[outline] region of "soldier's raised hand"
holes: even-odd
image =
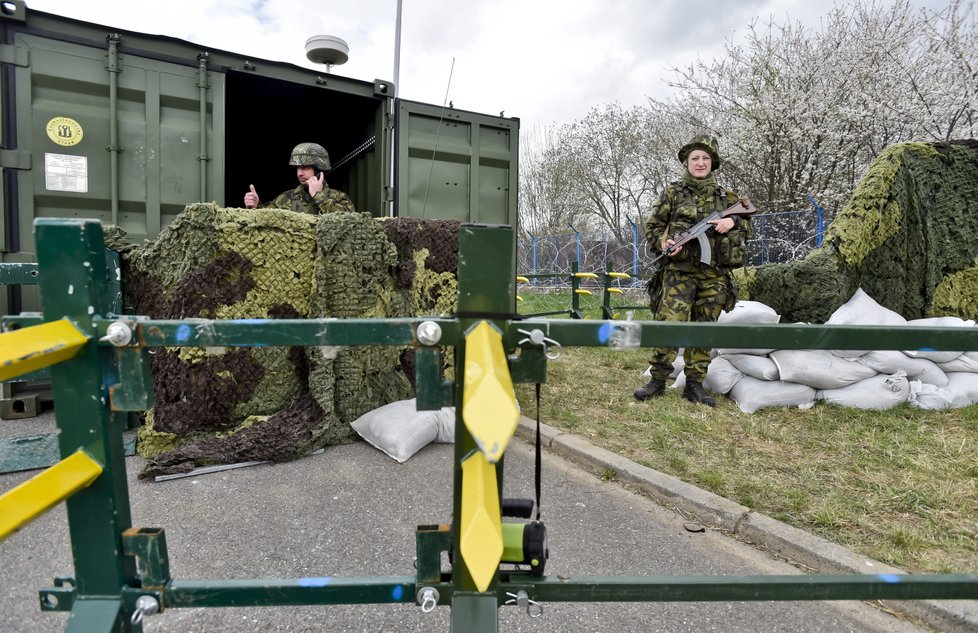
[[[253,184],[250,187],[250,191],[245,194],[244,198],[244,202],[245,208],[256,208],[260,205],[260,200],[258,195]]]
[[[319,192],[323,190],[324,186],[324,174],[320,171],[318,174],[314,175],[306,181],[308,188],[309,195],[314,197]]]

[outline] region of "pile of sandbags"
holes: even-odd
[[[705,385],[712,392],[730,395],[742,411],[750,413],[768,407],[810,407],[818,400],[861,409],[885,410],[906,402],[924,409],[958,408],[978,403],[978,352],[953,352],[926,350],[889,351],[843,350],[788,350],[719,348],[709,367]],[[908,320],[880,305],[860,288],[848,302],[834,312],[826,323],[837,325],[921,326],[932,327],[975,327],[975,322],[953,317],[945,317]],[[732,312],[721,314],[720,323],[780,323],[780,316],[766,304],[750,301],[740,301]],[[673,386],[683,386],[681,374]]]

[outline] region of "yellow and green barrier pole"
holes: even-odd
[[[78,451],[23,483],[0,496],[0,540],[2,540],[59,503],[92,483],[102,472],[102,466],[83,450]]]
[[[66,502],[76,582],[71,616],[65,630],[73,633],[105,631],[138,631],[142,628],[130,621],[131,605],[124,609],[122,588],[139,586],[134,559],[123,554],[121,533],[132,525],[122,439],[127,415],[109,409],[110,387],[118,381],[113,349],[85,343],[74,355],[50,368],[59,432],[58,442],[62,458],[66,459],[81,449],[102,466],[104,472],[86,487],[67,498]],[[43,219],[35,222],[42,303],[45,322],[67,318],[89,339],[96,337],[95,317],[108,318],[115,294],[106,281],[106,261],[101,225],[96,221]]]
[[[452,540],[454,567],[452,594],[446,598],[451,607],[451,630],[492,633],[497,630],[497,602],[498,568],[503,552],[500,509],[505,449],[516,428],[519,417],[502,343],[502,333],[515,307],[515,275],[499,275],[489,261],[493,257],[515,262],[514,238],[511,226],[493,230],[481,229],[459,230],[459,250],[469,255],[460,259],[458,271],[459,287],[458,308],[459,326],[465,334],[462,344],[456,344],[456,440],[454,454],[454,480]]]
[[[62,319],[0,334],[0,381],[6,381],[50,366],[73,357],[89,339],[77,326],[65,319]]]
[[[638,305],[614,305],[611,297],[624,295],[624,291],[620,288],[613,285],[616,281],[632,279],[631,275],[627,273],[613,271],[612,263],[609,261],[606,265],[606,270],[604,274],[604,292],[602,308],[602,317],[607,320],[617,319],[621,310],[649,310],[651,306],[647,303]]]
[[[531,283],[531,279],[534,283],[538,280],[545,279],[565,280],[567,276],[565,274],[547,273],[536,274],[518,275],[515,280],[519,283]],[[532,318],[556,315],[571,315],[573,310],[566,309],[553,311],[530,313],[524,313],[520,314],[525,318]],[[517,294],[517,302],[523,301],[523,297]]]
[[[581,288],[581,279],[595,279],[598,277],[595,273],[587,272],[580,272],[577,262],[572,262],[571,287],[572,307],[570,313],[571,318],[576,319],[583,319],[583,314],[580,308],[580,297],[584,295],[591,296],[593,293],[589,290]]]

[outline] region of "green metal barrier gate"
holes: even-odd
[[[512,434],[512,382],[541,383],[546,379],[548,345],[625,348],[659,346],[759,346],[798,349],[909,349],[978,350],[978,330],[971,328],[898,328],[784,325],[729,325],[624,321],[514,320],[515,271],[500,268],[499,262],[514,261],[512,228],[503,226],[462,225],[459,240],[459,298],[456,318],[410,319],[167,321],[112,314],[102,255],[102,228],[96,221],[39,219],[36,226],[44,315],[0,349],[24,346],[18,354],[0,351],[0,376],[34,369],[21,363],[50,363],[63,462],[53,468],[79,467],[68,484],[37,484],[48,506],[66,499],[75,571],[73,578],[60,578],[39,593],[43,611],[71,611],[66,632],[142,631],[142,618],[165,608],[392,603],[451,606],[451,630],[490,633],[497,630],[497,608],[510,603],[530,609],[542,602],[978,599],[978,575],[879,575],[614,577],[550,577],[499,569],[499,558],[478,553],[497,543],[504,448]],[[171,577],[163,528],[132,528],[122,442],[127,412],[152,407],[148,351],[157,346],[269,346],[415,345],[418,408],[431,409],[456,404],[453,525],[421,525],[416,532],[417,571],[409,576],[309,579],[180,580]],[[455,347],[456,380],[449,384],[439,374],[441,347]],[[15,508],[24,517],[9,533],[47,508]],[[7,512],[17,489],[0,497],[0,518]],[[452,571],[441,572],[441,555],[451,551]],[[38,328],[35,342],[22,333]],[[30,505],[30,495],[19,495],[21,503]]]

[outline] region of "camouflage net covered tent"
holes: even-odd
[[[782,315],[783,321],[822,323],[860,287],[882,305],[910,319],[932,316],[956,316],[966,319],[978,319],[978,141],[970,140],[945,143],[907,143],[890,146],[876,159],[858,185],[852,198],[829,226],[823,245],[799,261],[742,269],[735,272],[741,298],[755,300],[771,306]]]
[[[451,313],[455,312],[458,222],[405,219],[378,220],[357,212],[315,216],[271,209],[236,209],[193,203],[154,241],[141,246],[125,246],[113,234],[110,244],[122,253],[126,312],[162,319],[201,319],[204,328],[208,319],[272,318],[393,317]],[[139,432],[138,452],[150,460],[141,477],[189,471],[201,465],[257,460],[283,461],[300,457],[322,446],[352,441],[356,437],[349,424],[366,411],[412,396],[404,350],[385,348],[266,348],[172,348],[159,350],[152,360],[155,403]]]

